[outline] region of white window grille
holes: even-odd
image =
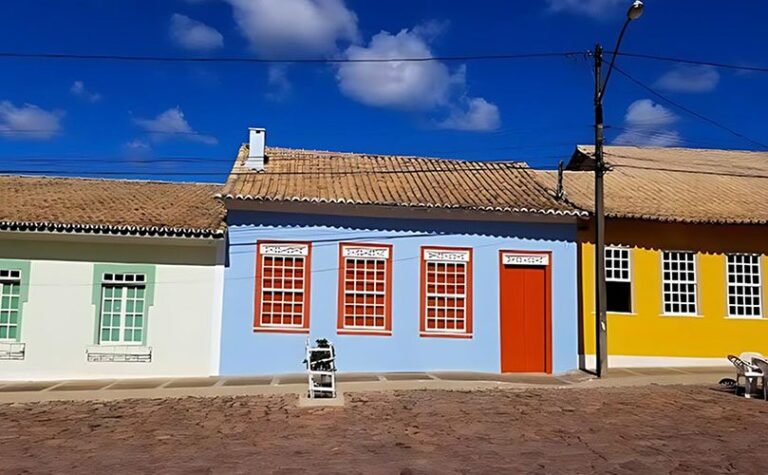
[[[760,256],[753,254],[728,254],[727,259],[728,315],[735,317],[751,317],[758,318],[762,316],[762,306]]]
[[[621,247],[606,247],[605,252],[605,262],[607,311],[619,313],[631,313],[632,309],[631,274],[631,270],[630,249]]]
[[[0,269],[0,341],[10,342],[18,339],[21,299],[20,286],[21,288],[21,272],[18,270]]]
[[[104,273],[102,281],[102,292],[99,341],[100,345],[141,345],[144,340],[146,309],[145,301],[146,291],[146,275],[128,273],[122,274]]]
[[[683,251],[664,251],[662,258],[663,290],[663,309],[665,314],[676,315],[697,315],[697,282],[695,253]]]

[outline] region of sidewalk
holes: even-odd
[[[465,372],[393,373],[340,373],[337,378],[339,390],[344,393],[373,391],[434,389],[467,391],[496,388],[567,387],[609,387],[657,384],[714,384],[724,377],[733,377],[733,371],[726,367],[696,368],[648,368],[612,369],[605,379],[597,379],[588,373],[576,372],[556,376],[537,374],[500,374]],[[147,379],[50,381],[42,382],[0,382],[0,403],[34,402],[62,400],[115,400],[133,398],[209,397],[220,396],[276,394],[303,394],[307,387],[306,375],[301,374],[247,377],[179,378]]]

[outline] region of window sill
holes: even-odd
[[[343,329],[337,329],[337,335],[356,336],[383,336],[388,337],[392,335],[392,330],[378,330],[356,329],[351,329],[345,328]]]
[[[459,333],[437,332],[426,332],[422,331],[419,335],[422,337],[448,338],[461,339],[472,339],[474,334],[468,333]]]
[[[728,320],[739,320],[760,321],[768,321],[765,317],[759,316],[755,316],[751,317],[747,316],[726,316],[725,319]]]
[[[14,341],[0,341],[0,360],[25,360],[25,343],[18,342]]]
[[[309,328],[281,327],[254,327],[253,330],[254,333],[274,333],[297,334],[310,334]]]
[[[97,345],[86,347],[87,362],[106,362],[129,363],[151,363],[152,357],[152,347],[137,345],[115,345],[106,344],[102,345]]]
[[[680,319],[687,318],[701,319],[705,316],[701,315],[677,314],[661,314],[660,317],[667,318],[682,318]]]

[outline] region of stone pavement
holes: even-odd
[[[528,374],[501,374],[465,372],[338,373],[337,379],[339,390],[344,393],[375,391],[429,389],[470,390],[500,388],[577,387],[618,387],[657,384],[715,384],[724,377],[734,377],[734,371],[728,367],[689,367],[685,368],[619,368],[610,370],[606,378],[598,379],[587,373],[575,372],[558,375]],[[0,382],[0,403],[31,402],[65,400],[113,400],[137,398],[168,398],[194,396],[201,397],[282,394],[303,394],[307,387],[307,376],[303,374],[243,377],[182,378],[50,381],[40,382]]]

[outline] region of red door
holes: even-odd
[[[501,344],[501,372],[551,372],[551,355],[549,300],[549,266],[533,266],[505,265],[502,260],[500,280],[500,322]]]

